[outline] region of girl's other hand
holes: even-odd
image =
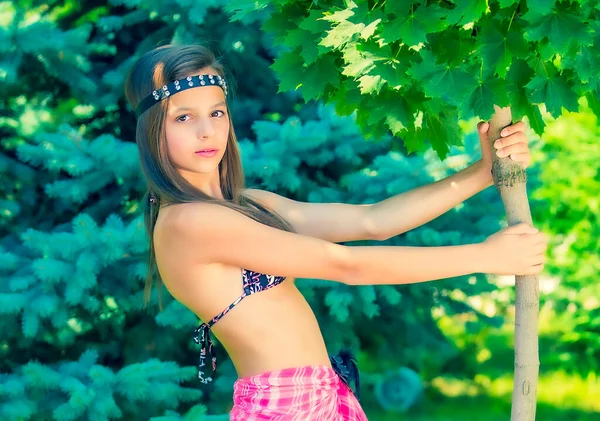
[[[522,223],[503,229],[487,238],[482,244],[484,264],[486,268],[486,273],[491,273],[501,275],[531,275],[540,273],[543,270],[546,259],[545,253],[547,249],[547,239],[545,235],[535,228],[526,223]]]
[[[481,121],[477,125],[482,153],[482,158],[479,164],[483,173],[489,178],[489,183],[493,182],[491,173],[493,158],[491,153],[495,153],[500,158],[510,157],[514,161],[520,163],[524,170],[531,164],[531,156],[529,146],[529,140],[525,134],[526,126],[524,122],[520,121],[503,129],[501,133],[501,138],[495,141],[492,150],[489,147],[488,132],[490,123]]]

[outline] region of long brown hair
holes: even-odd
[[[143,198],[145,228],[150,240],[149,255],[149,262],[144,293],[144,305],[149,304],[156,261],[153,232],[161,203],[168,205],[195,202],[203,202],[217,204],[233,209],[263,224],[288,231],[294,230],[284,218],[243,194],[245,182],[237,141],[229,112],[229,135],[225,153],[219,165],[220,184],[224,200],[211,197],[196,188],[182,177],[168,155],[165,131],[165,121],[168,105],[167,100],[163,100],[149,109],[137,119],[136,138],[142,171],[147,183],[147,190]],[[164,45],[147,52],[137,60],[128,74],[125,85],[125,95],[131,107],[135,109],[141,100],[153,91],[174,80],[197,74],[201,69],[209,67],[215,70],[221,77],[226,77],[224,68],[208,48],[198,45]],[[162,311],[161,292],[162,279],[157,272],[159,306]],[[149,201],[150,194],[159,199],[155,204]],[[228,83],[230,92],[232,83]]]

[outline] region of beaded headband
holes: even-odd
[[[171,82],[160,89],[155,90],[140,102],[136,109],[136,113],[137,117],[141,116],[144,112],[157,103],[169,97],[169,96],[188,89],[196,87],[211,86],[220,86],[227,97],[227,85],[225,79],[219,75],[205,74],[204,75],[186,76],[188,77]]]

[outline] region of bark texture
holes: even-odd
[[[537,274],[528,276],[516,276],[515,335],[514,383],[512,397],[511,421],[535,421],[539,367],[538,330],[539,294],[539,280]],[[526,186],[527,179],[525,170],[519,164],[512,161],[510,157],[498,158],[492,144],[501,137],[500,133],[503,128],[511,124],[511,112],[510,107],[502,108],[495,106],[495,114],[491,117],[488,135],[493,157],[492,173],[495,185],[501,197],[506,213],[509,226],[524,222],[532,224],[532,220]]]

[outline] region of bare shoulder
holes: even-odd
[[[160,211],[157,226],[160,221],[164,230],[170,233],[179,235],[189,233],[197,233],[197,231],[216,226],[223,223],[232,223],[231,219],[236,217],[239,213],[227,207],[218,204],[198,202],[192,202],[173,205],[166,207]]]
[[[158,261],[160,253],[165,258],[170,256],[181,262],[188,259],[190,263],[203,263],[199,259],[204,253],[192,251],[204,243],[203,239],[210,240],[211,231],[210,226],[214,229],[227,222],[227,208],[219,205],[195,202],[170,205],[160,210],[153,233],[154,244]]]
[[[345,247],[316,238],[286,231],[261,223],[233,209],[218,204],[202,203],[191,203],[173,207],[165,217],[164,225],[155,235],[155,242],[160,241],[162,250],[183,259],[189,264],[206,264],[215,263],[248,269],[256,272],[295,278],[316,278],[345,282],[351,261],[349,251]]]

